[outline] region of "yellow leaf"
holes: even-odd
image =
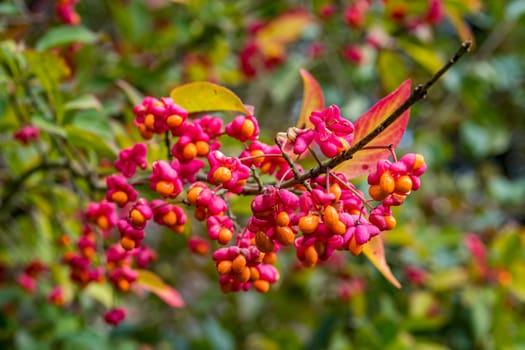
[[[400,282],[396,279],[386,261],[382,236],[381,235],[374,236],[370,241],[363,246],[363,252],[370,261],[389,282],[397,288],[401,288]]]
[[[446,8],[447,15],[452,24],[456,31],[461,41],[472,40],[472,50],[475,46],[474,36],[469,26],[462,16],[459,11],[450,7]]]
[[[136,283],[142,288],[151,292],[155,294],[167,304],[173,307],[183,307],[185,304],[183,300],[177,290],[168,285],[157,275],[150,271],[146,270],[137,270],[138,276]]]
[[[174,102],[191,113],[215,111],[237,111],[249,115],[250,113],[237,95],[227,88],[208,82],[194,82],[177,87],[172,90],[170,95]]]
[[[263,54],[270,57],[278,56],[284,54],[284,45],[291,43],[299,38],[308,24],[312,23],[312,18],[306,11],[295,11],[281,15],[267,24],[260,30],[256,34],[256,41]]]
[[[414,44],[407,41],[399,41],[399,44],[404,51],[415,61],[429,72],[433,74],[433,73],[437,71],[444,65],[444,61],[439,55],[437,51],[428,48],[423,46]]]
[[[111,287],[108,283],[90,283],[84,291],[88,295],[102,304],[107,308],[111,308],[113,304],[113,291]]]

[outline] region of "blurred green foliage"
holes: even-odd
[[[83,22],[77,27],[60,24],[53,12],[54,1],[9,1],[0,4],[0,193],[0,347],[27,349],[334,349],[525,349],[525,228],[525,27],[524,1],[443,1],[448,17],[423,33],[410,31],[388,17],[389,7],[375,0],[362,28],[346,27],[342,13],[350,1],[174,1],[150,0],[80,1],[76,8]],[[415,151],[424,155],[429,166],[421,187],[398,213],[398,227],[386,237],[388,262],[404,287],[400,291],[389,285],[365,258],[342,254],[314,270],[298,269],[294,256],[284,254],[280,261],[281,282],[266,295],[253,293],[221,294],[211,259],[189,254],[184,238],[162,231],[151,240],[161,258],[153,269],[182,294],[187,307],[173,310],[157,299],[134,296],[123,300],[131,315],[120,327],[109,329],[99,315],[112,297],[108,290],[87,290],[62,309],[47,303],[46,296],[53,282],[42,280],[36,295],[29,295],[13,282],[22,265],[37,257],[50,266],[49,279],[73,289],[58,258],[63,251],[54,243],[64,232],[76,238],[81,230],[77,212],[91,198],[101,198],[99,174],[105,174],[119,149],[140,140],[132,125],[131,107],[143,95],[166,96],[173,87],[192,80],[210,80],[232,87],[246,104],[254,105],[266,139],[296,122],[302,89],[299,68],[307,68],[322,85],[328,103],[341,105],[344,115],[354,120],[375,101],[408,77],[416,84],[425,82],[459,45],[462,28],[469,28],[476,45],[471,55],[455,66],[413,111],[410,125],[399,152]],[[250,36],[248,29],[256,20],[267,21],[299,6],[312,15],[312,22],[287,47],[284,62],[248,80],[239,69],[239,55]],[[41,140],[34,146],[22,147],[12,139],[12,133],[28,122],[41,128]],[[378,28],[395,43],[375,51],[363,43],[371,28]],[[364,61],[352,64],[342,52],[349,43],[363,48]],[[482,259],[466,238],[476,237],[487,252]],[[316,57],[308,53],[312,43],[323,43],[325,53]],[[249,198],[240,198],[231,205],[240,211],[249,208]],[[407,10],[422,13],[427,1],[413,1]],[[337,11],[329,17],[320,16],[325,5],[332,4]],[[64,153],[75,161],[61,164]],[[193,230],[204,229],[194,222]],[[46,168],[58,170],[51,176]]]

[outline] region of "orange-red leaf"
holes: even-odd
[[[237,95],[230,90],[219,85],[208,82],[193,82],[175,88],[169,93],[174,102],[185,109],[190,113],[216,111],[236,111],[249,115],[250,113]]]
[[[360,117],[354,123],[355,129],[353,145],[358,142],[373,130],[380,124],[397,108],[408,98],[411,92],[411,84],[410,80],[406,80],[393,92],[376,103],[373,107]],[[354,178],[365,174],[372,171],[378,160],[390,157],[389,149],[384,149],[365,149],[354,154],[353,158],[338,165],[334,170],[344,173],[350,178]],[[409,118],[409,108],[392,124],[380,133],[376,138],[365,146],[369,147],[387,146],[392,145],[396,147],[401,139],[406,129]]]
[[[322,110],[324,107],[324,98],[323,93],[319,84],[316,80],[310,73],[303,69],[299,70],[303,80],[303,97],[301,110],[297,124],[297,128],[312,128],[313,126],[308,118],[313,110]]]
[[[396,279],[386,261],[382,236],[378,235],[373,237],[370,241],[363,246],[363,253],[389,282],[397,288],[401,288],[400,282]]]
[[[167,304],[173,307],[184,307],[185,304],[183,300],[177,290],[168,285],[157,275],[150,271],[146,270],[138,270],[138,277],[135,283],[142,288],[155,294],[160,298]]]

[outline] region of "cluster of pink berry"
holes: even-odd
[[[333,20],[336,14],[342,13],[342,20],[344,24],[354,31],[364,34],[364,43],[349,43],[342,48],[342,56],[349,62],[355,64],[361,64],[366,61],[365,49],[377,49],[387,47],[391,47],[394,39],[381,27],[367,25],[371,19],[372,8],[382,8],[373,4],[372,0],[355,0],[340,8],[336,2],[328,0],[321,3],[317,10],[318,15],[323,22],[328,22]],[[402,1],[395,2],[377,1],[379,3],[383,3],[384,17],[388,19],[392,28],[398,28],[416,35],[422,36],[431,34],[431,27],[441,23],[445,17],[445,6],[442,0],[428,0],[426,5],[422,4],[414,6]],[[310,56],[315,58],[323,55],[325,50],[322,43],[314,42],[309,50]],[[422,10],[418,14],[414,12],[415,7]]]
[[[161,134],[169,139],[169,160],[157,160],[148,165],[146,144],[140,143],[121,151],[114,167],[120,172],[106,177],[107,191],[104,200],[89,205],[85,213],[86,229],[77,244],[78,252],[69,252],[64,260],[71,268],[71,277],[81,285],[106,277],[119,292],[129,291],[138,275],[134,267],[145,268],[155,257],[155,252],[144,243],[151,222],[169,228],[176,233],[184,232],[187,219],[185,211],[192,210],[194,219],[205,224],[209,241],[191,232],[187,240],[191,251],[205,255],[215,241],[215,250],[213,255],[222,291],[229,292],[253,289],[265,293],[280,277],[275,265],[278,252],[284,247],[294,247],[299,261],[307,268],[330,258],[335,250],[345,250],[357,255],[371,238],[396,226],[390,207],[401,204],[408,194],[420,186],[419,178],[427,168],[421,155],[409,154],[394,162],[383,160],[378,163],[376,171],[369,176],[371,200],[355,187],[344,174],[331,171],[288,188],[283,188],[283,182],[302,174],[302,167],[289,158],[315,152],[316,147],[327,158],[333,157],[348,149],[353,140],[354,124],[341,116],[339,108],[333,105],[323,110],[312,112],[308,120],[310,127],[292,128],[276,137],[277,145],[270,145],[260,141],[258,122],[252,115],[236,117],[225,126],[221,118],[209,115],[194,119],[171,99],[147,97],[134,108],[135,124],[143,138],[148,139]],[[236,222],[228,203],[232,195],[256,194],[251,204],[252,215],[243,229]],[[90,266],[96,247],[93,231],[98,230],[105,241],[106,262],[95,268]],[[236,156],[223,155],[221,140],[225,136],[239,141],[244,149]],[[125,312],[119,308],[108,311],[105,318],[108,323],[117,324],[125,318]],[[262,184],[261,174],[274,175],[276,180],[270,184]],[[150,193],[139,193],[137,185],[145,182],[149,185]],[[108,244],[117,232],[119,243]],[[152,195],[158,197],[148,201]]]

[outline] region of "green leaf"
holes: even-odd
[[[138,90],[127,82],[123,80],[119,80],[115,83],[123,90],[131,104],[136,105],[141,103],[144,97],[143,96]]]
[[[6,3],[2,3],[1,5],[0,3],[0,14],[5,15],[15,15],[20,13],[19,9],[13,4]]]
[[[217,111],[234,111],[241,112],[247,115],[251,114],[246,108],[238,96],[230,90],[219,85],[207,82],[194,82],[177,87],[171,91],[170,95],[174,102],[190,113]]]
[[[163,280],[157,275],[150,271],[146,270],[137,270],[138,277],[135,283],[144,289],[149,291],[155,294],[166,303],[171,306],[179,308],[184,306],[185,304],[178,291],[170,286],[165,284]]]
[[[323,93],[319,84],[317,81],[310,73],[301,68],[300,73],[303,80],[303,96],[301,110],[297,124],[297,128],[310,128],[314,127],[308,118],[313,110],[322,110],[324,107],[324,98]]]
[[[406,78],[408,74],[405,68],[406,64],[396,52],[385,50],[381,50],[378,54],[377,62],[378,68],[378,72],[383,88],[387,91],[392,91],[402,83]]]
[[[468,281],[469,277],[466,269],[461,267],[452,268],[430,274],[428,280],[427,285],[432,289],[436,291],[441,291],[450,290],[462,287]]]
[[[368,243],[364,244],[363,248],[363,252],[370,261],[389,282],[397,288],[402,288],[400,283],[393,274],[386,260],[385,256],[383,240],[380,234],[371,239]]]
[[[40,129],[47,132],[51,134],[57,135],[62,137],[66,137],[66,131],[61,127],[39,115],[37,115],[32,117],[32,123]]]
[[[91,132],[106,140],[111,141],[113,140],[113,136],[111,128],[108,120],[105,115],[93,109],[88,110],[84,110],[76,112],[73,116],[68,123],[86,131]]]
[[[81,26],[73,26],[66,25],[52,28],[45,33],[35,46],[37,50],[45,50],[74,43],[80,43],[89,44],[94,43],[97,39],[97,35],[93,32],[85,27]]]
[[[63,106],[59,89],[60,83],[64,79],[70,75],[70,70],[63,58],[55,54],[49,52],[25,51],[23,56],[25,57],[30,70],[34,73],[40,83],[44,88],[48,95],[50,104],[53,106],[56,112],[56,118],[59,124],[61,124],[63,115]]]
[[[88,95],[83,95],[71,100],[64,104],[64,108],[67,112],[69,110],[73,110],[94,109],[100,111],[102,110],[102,105],[98,98],[92,94],[86,94]]]
[[[88,149],[92,149],[100,153],[105,156],[115,157],[118,153],[118,150],[113,146],[108,143],[107,140],[102,139],[98,134],[86,130],[73,125],[68,125],[63,129],[65,129],[67,137],[69,143],[80,148]]]

